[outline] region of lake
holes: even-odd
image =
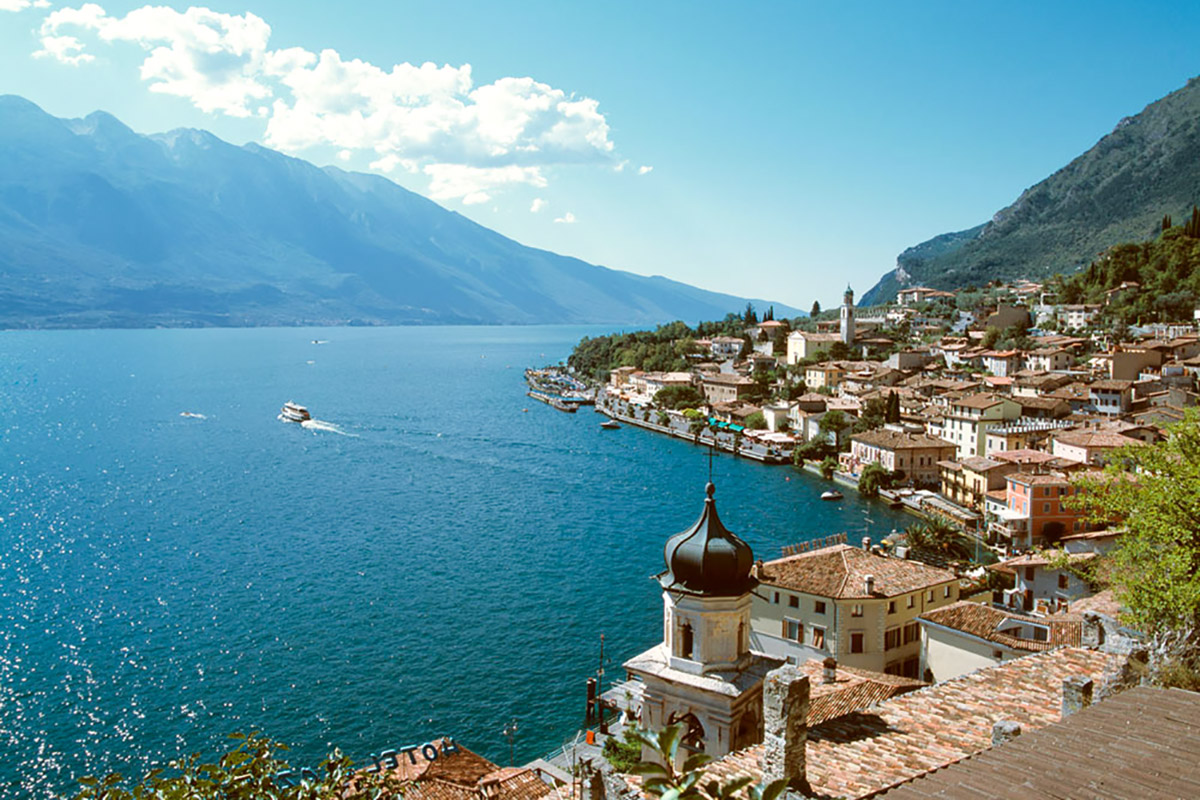
[[[586,678],[598,668],[600,634],[605,634],[606,679],[621,676],[620,662],[661,639],[661,596],[649,576],[662,568],[662,544],[701,513],[708,474],[707,450],[632,427],[606,432],[590,409],[567,415],[526,397],[522,369],[564,359],[581,336],[605,331],[578,327],[415,327],[381,328],[2,332],[0,340],[0,787],[6,797],[72,792],[78,775],[117,769],[131,774],[175,755],[224,747],[226,733],[255,728],[290,745],[294,765],[314,765],[335,745],[354,758],[448,734],[501,764],[509,759],[504,724],[517,719],[516,756],[519,764],[560,746],[582,724]],[[826,484],[811,475],[718,454],[712,468],[721,520],[768,560],[783,546],[838,532],[879,539],[911,518],[851,494],[840,504],[817,500]],[[319,424],[306,428],[275,419],[288,399],[307,405]]]

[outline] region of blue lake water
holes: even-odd
[[[648,577],[661,568],[661,544],[700,513],[708,467],[704,449],[638,429],[602,430],[590,409],[569,416],[525,397],[522,369],[563,359],[581,336],[602,331],[576,327],[390,328],[2,332],[0,348],[0,794],[15,797],[73,791],[76,776],[115,769],[131,773],[178,754],[222,748],[227,733],[255,728],[291,745],[294,764],[315,764],[334,745],[355,757],[448,734],[501,763],[509,759],[502,727],[516,718],[518,763],[561,745],[582,722],[586,679],[598,666],[600,633],[604,633],[607,677],[620,676],[619,663],[661,637],[661,598]],[[837,504],[819,502],[823,481],[785,467],[770,467],[720,454],[713,465],[722,520],[769,560],[785,545],[837,532],[878,537],[909,522],[902,514],[852,496]],[[308,429],[275,420],[286,399],[307,405],[323,429]]]

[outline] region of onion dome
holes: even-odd
[[[741,596],[757,586],[757,580],[750,575],[754,559],[752,550],[746,542],[725,528],[719,519],[713,497],[716,487],[710,482],[706,487],[705,507],[698,520],[689,528],[669,538],[664,549],[664,559],[668,570],[658,578],[664,589],[679,590],[706,596]]]

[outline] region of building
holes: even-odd
[[[701,388],[707,401],[710,405],[723,402],[732,402],[740,400],[750,393],[754,386],[754,381],[741,375],[725,373],[718,373],[703,376],[701,380]]]
[[[553,777],[534,767],[501,767],[450,739],[435,740],[412,752],[389,750],[379,754],[371,771],[386,770],[406,786],[402,794],[403,800],[536,800],[559,797],[552,785]],[[400,794],[384,796],[400,798]]]
[[[1048,443],[1054,433],[1072,427],[1075,423],[1065,420],[1048,420],[1044,419],[1034,420],[1021,419],[1015,422],[989,429],[985,435],[985,457],[992,458],[1007,452],[1035,449]]]
[[[791,366],[803,360],[817,358],[830,350],[834,343],[840,341],[839,335],[834,333],[815,333],[803,331],[795,331],[788,335],[787,344],[787,363]]]
[[[1082,464],[1100,465],[1111,451],[1128,446],[1140,446],[1144,444],[1142,440],[1133,438],[1113,431],[1094,428],[1084,428],[1059,431],[1052,436],[1051,455],[1070,461]]]
[[[946,607],[926,612],[918,617],[922,638],[922,675],[933,681],[941,682],[1016,658],[1064,646],[1078,647],[1081,643],[1082,618],[1078,616],[1032,617],[974,602],[961,601]]]
[[[833,656],[839,664],[914,678],[919,677],[919,630],[915,618],[924,611],[958,601],[959,585],[954,573],[917,562],[884,556],[843,544],[814,550],[763,564],[757,574],[760,586],[751,606],[751,624],[759,647],[770,655],[798,660]]]
[[[1062,327],[1070,329],[1079,329],[1084,328],[1091,324],[1102,308],[1100,305],[1076,304],[1057,306],[1056,315],[1058,324]]]
[[[951,401],[949,412],[944,415],[943,436],[956,445],[958,459],[982,455],[986,452],[986,435],[992,429],[1017,419],[1020,415],[1021,406],[1011,399],[990,394],[973,394]]]
[[[714,501],[715,486],[708,484],[703,512],[693,525],[668,539],[664,551],[666,570],[658,576],[664,603],[663,642],[623,663],[627,672],[642,682],[642,725],[652,733],[679,722],[685,729],[681,745],[685,752],[702,752],[717,757],[762,740],[762,685],[767,672],[782,662],[750,651],[751,597],[759,583],[751,573],[754,559],[750,546],[722,525]],[[650,758],[653,752],[643,751],[643,757]]]
[[[1089,398],[1097,413],[1114,416],[1128,413],[1132,410],[1134,384],[1132,380],[1102,380],[1089,384]]]
[[[712,338],[710,344],[710,350],[711,354],[715,359],[722,360],[735,359],[739,357],[745,345],[745,340],[737,337],[718,336]]]
[[[955,446],[945,440],[925,435],[902,432],[886,428],[853,435],[847,466],[851,472],[857,474],[868,464],[877,463],[889,471],[903,473],[904,478],[919,484],[935,484],[938,479],[938,462],[951,457],[955,451]]]
[[[928,287],[918,286],[901,289],[897,293],[897,303],[901,306],[909,306],[935,299],[952,299],[956,296],[954,292],[941,291]]]
[[[980,354],[980,365],[993,376],[1002,377],[1008,377],[1016,373],[1021,367],[1023,360],[1019,351],[1015,350],[998,351],[990,350]]]
[[[840,341],[851,347],[855,341],[855,313],[852,288],[848,285],[844,294],[843,303],[840,310],[840,322],[839,331]]]
[[[989,569],[1013,575],[1015,582],[1014,588],[1005,591],[1003,604],[1014,610],[1047,614],[1069,611],[1071,603],[1093,594],[1089,584],[1072,571],[1056,565],[1055,559],[1059,554],[1058,550],[1045,553],[1032,553],[991,565]],[[1068,561],[1074,565],[1097,557],[1095,552],[1068,553]]]
[[[1025,353],[1025,369],[1032,371],[1049,372],[1067,370],[1073,365],[1074,356],[1071,350],[1059,347],[1047,347]]]
[[[952,502],[976,511],[984,511],[984,501],[988,492],[1006,488],[1005,476],[1021,469],[1018,464],[977,456],[964,458],[960,461],[950,460],[943,460],[938,464],[940,493]]]
[[[992,535],[1002,539],[1009,539],[1014,547],[1031,548],[1039,544],[1057,542],[1063,535],[1085,530],[1083,510],[1071,508],[1067,501],[1079,491],[1063,473],[1033,474],[1026,472],[1016,472],[1006,476],[1005,499],[1004,507],[989,528]]]
[[[811,392],[820,389],[836,389],[845,376],[845,369],[836,363],[814,364],[805,368],[805,385]]]

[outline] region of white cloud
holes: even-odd
[[[344,162],[349,161],[353,155],[352,151],[348,150],[342,150],[337,153],[337,158]]]
[[[644,175],[649,173],[654,170],[654,166],[644,165],[639,167],[638,172],[639,175]]]
[[[529,77],[505,77],[477,87],[470,66],[401,63],[385,68],[326,49],[317,54],[299,47],[269,50],[270,26],[254,14],[231,15],[195,7],[183,11],[148,5],[118,18],[93,2],[77,7],[51,12],[42,24],[42,55],[76,66],[93,59],[80,36],[91,34],[90,41],[135,43],[147,51],[140,73],[152,91],[184,97],[203,111],[238,117],[261,115],[267,119],[264,140],[268,146],[295,153],[317,146],[331,146],[342,152],[366,151],[373,156],[372,169],[388,172],[398,167],[428,176],[433,197],[478,204],[509,183],[546,186],[545,168],[571,164],[612,163],[614,149],[607,122],[595,99],[575,96]],[[0,4],[25,3],[29,0],[0,0]]]
[[[546,201],[541,198],[535,198],[532,202],[530,208],[530,212],[537,213],[541,211],[546,205]]]
[[[47,8],[51,7],[52,3],[48,0],[33,0],[32,6],[38,8]]]
[[[555,218],[553,221],[556,223],[569,224],[573,224],[577,221],[575,215],[571,212],[566,212],[563,217]]]
[[[0,0],[0,11],[6,11],[17,12],[29,7],[31,4],[30,0]]]

